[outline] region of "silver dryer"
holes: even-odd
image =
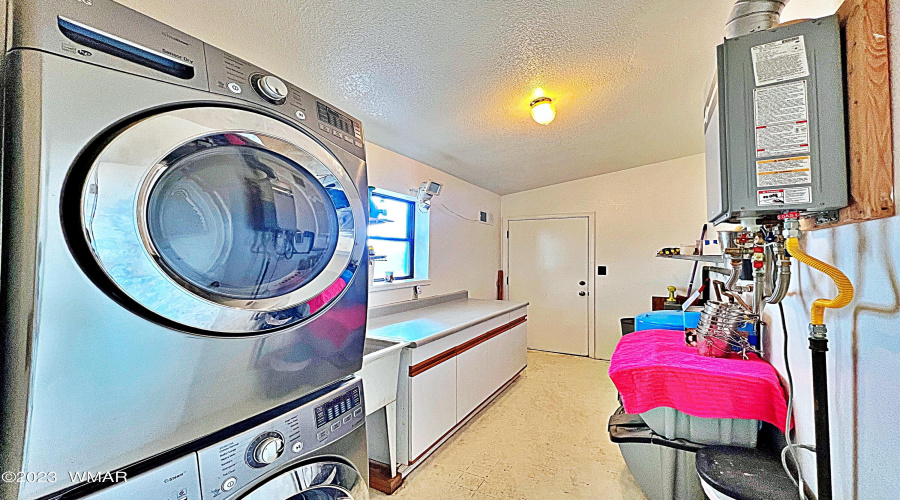
[[[76,1],[12,0],[8,10],[4,74],[2,249],[2,448],[0,468],[5,471],[55,471],[55,482],[0,482],[0,497],[13,500],[46,498],[79,485],[68,472],[119,470],[190,443],[346,379],[361,367],[367,308],[366,254],[367,180],[361,123],[337,108],[247,62],[109,0]]]

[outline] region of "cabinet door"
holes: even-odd
[[[508,358],[511,354],[507,349],[504,336],[509,332],[505,332],[462,353],[457,356],[457,419],[462,420],[500,387],[505,380],[501,380],[504,374],[504,366],[509,366]]]
[[[507,347],[510,351],[508,364],[506,368],[504,383],[527,366],[527,322],[515,327],[509,331],[504,333],[507,337]]]
[[[409,431],[409,457],[411,462],[415,460],[456,425],[457,379],[457,359],[453,357],[409,379],[410,394],[409,413],[410,426]]]
[[[527,336],[525,324],[521,324],[502,334],[498,338],[502,339],[500,348],[502,351],[502,356],[496,357],[497,369],[498,371],[496,383],[498,388],[509,381],[526,366],[527,360]]]

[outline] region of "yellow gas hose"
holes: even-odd
[[[815,269],[828,275],[834,281],[839,293],[834,299],[816,299],[811,308],[811,325],[824,325],[824,308],[843,308],[853,300],[854,290],[852,283],[840,270],[801,251],[798,238],[787,238],[785,245],[786,250],[799,261]]]

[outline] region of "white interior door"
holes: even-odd
[[[509,221],[508,266],[508,296],[511,301],[529,301],[527,338],[528,348],[584,356],[589,356],[590,314],[590,292],[589,219],[586,215],[573,217],[547,218]]]

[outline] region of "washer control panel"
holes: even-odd
[[[265,474],[332,442],[363,425],[365,416],[361,381],[357,379],[334,391],[320,397],[279,417],[234,436],[227,440],[201,450],[197,453],[199,464],[203,499],[226,499],[231,498]]]
[[[365,160],[362,127],[359,121],[297,87],[243,60],[210,45],[206,45],[206,53],[209,88],[211,92],[236,98],[263,106],[288,117],[292,120],[301,123],[320,136]]]

